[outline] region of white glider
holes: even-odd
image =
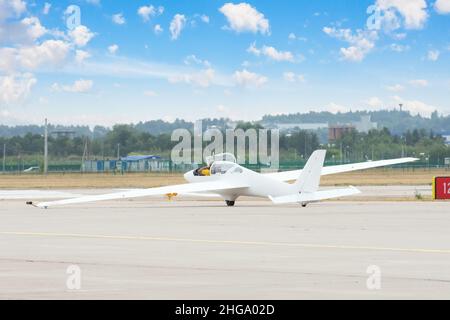
[[[311,202],[353,195],[361,192],[354,187],[326,190],[319,190],[320,176],[326,175],[385,166],[405,163],[419,160],[414,158],[403,158],[323,167],[326,150],[317,150],[310,157],[302,170],[298,170],[274,173],[258,173],[243,167],[236,163],[234,156],[229,154],[218,155],[208,160],[208,166],[187,172],[184,176],[189,183],[155,188],[132,190],[100,195],[92,195],[69,199],[37,203],[27,202],[39,208],[47,208],[53,206],[84,203],[98,201],[164,195],[170,198],[177,195],[192,195],[219,196],[223,198],[228,206],[234,206],[236,199],[242,196],[269,198],[275,204],[298,203],[304,206]],[[295,180],[294,184],[287,182]]]

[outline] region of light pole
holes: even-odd
[[[48,125],[47,118],[45,118],[44,138],[44,174],[47,175],[48,169]]]
[[[5,173],[6,156],[6,143],[4,143],[3,150],[3,168],[2,172]]]
[[[350,151],[350,147],[348,144],[346,147],[346,158],[347,162],[351,162]]]
[[[102,138],[101,143],[101,147],[102,161],[106,160],[105,159],[104,152],[104,138]]]
[[[304,133],[305,135],[304,148],[304,152],[305,158],[306,160],[307,154],[307,131],[305,129]]]

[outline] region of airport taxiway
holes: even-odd
[[[219,201],[176,200],[171,202],[152,198],[103,202],[43,210],[27,206],[15,194],[15,199],[0,201],[0,299],[52,298],[65,299],[313,299],[389,299],[450,298],[450,203],[425,201],[334,201],[312,204],[305,208],[296,205],[274,206],[269,201],[244,199],[231,209]],[[81,287],[78,291],[67,288],[67,267],[77,265],[81,271]],[[380,289],[369,286],[374,275],[367,270],[380,270]],[[85,193],[89,191],[77,190],[73,193]]]

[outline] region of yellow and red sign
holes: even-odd
[[[436,200],[450,200],[450,177],[435,177],[433,180],[433,198]]]

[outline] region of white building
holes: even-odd
[[[328,123],[287,123],[285,124],[276,124],[277,129],[279,129],[281,133],[282,132],[287,132],[292,131],[296,129],[305,130],[315,130],[324,129],[328,128]]]
[[[445,143],[448,145],[450,145],[450,135],[443,135],[444,140],[445,138]]]
[[[367,133],[371,130],[373,129],[377,129],[377,127],[378,127],[376,122],[371,122],[371,116],[369,115],[365,116],[361,116],[361,117],[360,121],[354,122],[352,122],[352,124],[358,132],[362,132]]]

